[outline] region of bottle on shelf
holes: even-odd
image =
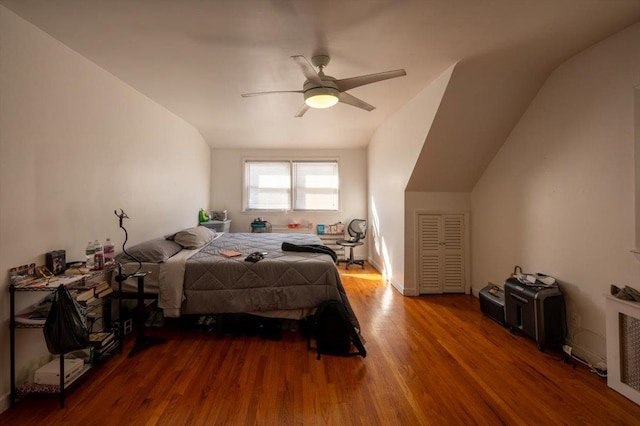
[[[205,210],[201,208],[199,211],[199,222],[205,222],[209,221],[209,217]]]
[[[95,246],[90,240],[87,245],[85,250],[86,258],[86,268],[90,270],[93,270],[95,265],[94,260],[95,250]]]
[[[102,244],[97,240],[95,240],[94,245],[94,269],[99,270],[105,269],[104,268],[104,252]]]
[[[105,266],[113,264],[115,262],[114,257],[115,251],[115,247],[113,243],[111,242],[110,238],[107,238],[104,247],[104,258]]]

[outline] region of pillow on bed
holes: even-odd
[[[216,234],[215,231],[203,226],[198,226],[186,229],[176,233],[173,240],[185,249],[196,249],[201,247],[213,240]]]
[[[126,249],[129,254],[142,262],[155,263],[160,263],[165,262],[172,256],[182,250],[182,246],[173,241],[167,240],[163,238],[156,238],[158,239],[149,240]],[[117,258],[125,260],[129,259],[134,260],[129,256],[127,256],[123,253],[119,253]]]

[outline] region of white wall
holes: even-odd
[[[342,221],[346,226],[351,219],[360,218],[367,219],[367,153],[365,148],[359,149],[333,150],[262,150],[218,149],[212,150],[212,163],[211,210],[227,210],[231,222],[231,232],[250,232],[250,222],[258,216],[263,217],[273,225],[286,225],[292,221],[297,221],[303,225],[307,223],[318,224],[330,224]],[[339,163],[340,183],[341,187],[339,212],[317,212],[301,213],[297,212],[273,213],[242,212],[243,158],[294,159],[337,159]],[[354,257],[366,259],[368,236],[364,245],[354,250]]]
[[[475,293],[489,282],[502,283],[516,265],[521,265],[525,271],[546,273],[558,277],[565,292],[570,319],[579,315],[581,326],[569,323],[569,338],[577,350],[597,361],[605,354],[605,319],[603,294],[608,293],[610,284],[640,288],[640,264],[629,251],[635,241],[634,164],[634,86],[640,84],[640,24],[636,24],[573,57],[554,71],[477,184],[471,195],[473,284]]]
[[[122,207],[131,219],[126,223],[132,243],[197,224],[198,207],[209,204],[210,149],[196,130],[187,123],[0,5],[0,263],[0,296],[2,303],[0,338],[2,348],[0,378],[0,410],[6,408],[9,389],[8,286],[8,268],[32,262],[44,264],[45,252],[65,248],[68,260],[83,260],[84,247],[89,240],[111,238],[119,246],[124,238],[113,211]],[[22,380],[46,352],[41,330],[18,330],[18,378]],[[33,301],[33,297],[21,295],[18,305],[19,310]]]
[[[454,68],[454,64],[377,129],[368,147],[369,216],[371,224],[369,260],[400,292],[404,292],[405,278],[405,240],[407,233],[405,222],[405,189],[410,178]]]

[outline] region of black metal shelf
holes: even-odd
[[[9,320],[10,334],[10,379],[11,383],[10,400],[11,407],[15,406],[18,394],[23,395],[26,393],[59,393],[60,397],[60,408],[64,407],[65,390],[74,382],[84,375],[92,366],[87,364],[80,373],[69,382],[64,383],[64,354],[60,354],[60,386],[28,384],[21,385],[20,387],[16,386],[16,358],[15,354],[16,350],[16,338],[15,333],[16,329],[40,329],[44,327],[44,323],[40,324],[32,324],[16,322],[15,303],[16,293],[31,292],[41,292],[52,293],[56,291],[59,286],[46,286],[42,287],[17,284],[9,284],[10,300],[10,316]],[[94,279],[105,275],[110,283],[110,275],[115,266],[111,265],[102,270],[92,271],[88,274],[83,275],[82,278],[67,284],[63,283],[59,285],[67,285],[68,289],[82,288],[89,282]],[[120,346],[119,342],[114,348],[101,356],[99,360],[94,360],[93,365],[98,361],[105,359],[113,354]],[[106,300],[110,300],[111,296],[107,296]]]
[[[26,328],[24,329],[31,328],[42,328],[44,327],[44,323],[40,324],[31,324],[21,323],[16,321],[14,326],[16,329],[21,328]]]

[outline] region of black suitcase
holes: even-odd
[[[522,332],[536,341],[538,348],[542,351],[548,348],[558,349],[562,347],[566,333],[565,309],[564,296],[558,286],[531,285],[520,282],[517,278],[513,277],[507,279],[504,284],[505,293],[506,323],[510,330]]]
[[[492,284],[490,284],[480,290],[479,297],[480,307],[482,312],[487,316],[505,327],[506,324],[505,313],[505,301],[504,290]]]

